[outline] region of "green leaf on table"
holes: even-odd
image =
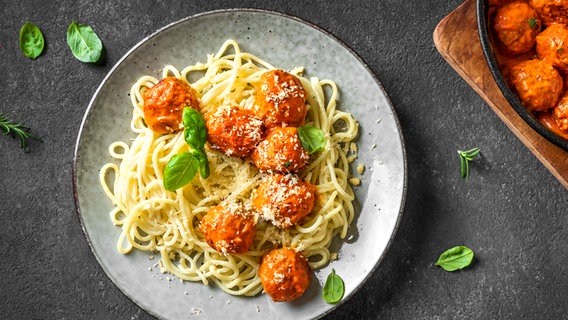
[[[328,276],[325,284],[323,288],[322,295],[323,298],[327,303],[334,304],[338,303],[343,297],[345,289],[344,288],[344,283],[341,277],[336,274],[333,268],[332,271]]]
[[[22,52],[28,57],[32,59],[36,59],[43,52],[45,44],[43,34],[37,26],[30,22],[26,22],[20,30],[19,40],[19,44]]]
[[[435,265],[442,267],[445,271],[451,271],[462,269],[470,265],[472,261],[474,256],[474,252],[470,249],[464,246],[456,246],[449,249],[442,253]]]
[[[27,145],[26,144],[27,139],[31,138],[36,140],[41,141],[41,139],[29,133],[29,128],[19,123],[18,124],[14,123],[9,119],[0,113],[0,128],[5,135],[10,135],[14,137],[18,137],[20,141],[20,145],[22,149],[25,149]]]
[[[469,162],[473,160],[473,158],[479,154],[480,153],[480,149],[478,148],[474,148],[466,151],[461,151],[459,150],[457,151],[460,158],[461,169],[461,173],[462,177],[466,179],[467,182],[469,175]]]
[[[95,63],[100,59],[103,47],[101,40],[90,26],[78,24],[73,21],[69,26],[67,32],[67,43],[73,54],[80,61],[87,63]]]

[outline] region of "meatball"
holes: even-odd
[[[549,26],[555,23],[561,23],[568,24],[568,0],[531,0],[529,3],[535,10],[542,20],[544,26]]]
[[[504,78],[509,86],[509,87],[513,87],[511,80],[510,71],[512,67],[520,63],[525,61],[530,60],[537,58],[536,53],[532,50],[526,53],[514,56],[505,55],[499,54],[499,51],[495,50],[495,56],[499,64],[499,67]]]
[[[263,130],[263,124],[261,119],[255,116],[252,111],[243,109],[233,106],[234,107],[223,106],[205,115],[207,134],[207,139],[213,149],[218,150],[229,156],[244,157],[249,155],[262,138]]]
[[[211,247],[224,255],[231,254],[239,254],[247,252],[251,246],[256,232],[256,221],[252,209],[246,209],[243,205],[235,203],[224,203],[211,208],[201,221],[200,228],[204,235],[206,241]]]
[[[555,24],[548,27],[537,36],[536,41],[536,51],[540,59],[547,60],[554,66],[558,68],[565,73],[568,72],[568,26],[561,24]]]
[[[507,54],[516,55],[530,51],[533,47],[536,41],[536,37],[541,30],[541,23],[535,10],[526,3],[517,1],[505,5],[496,9],[493,19],[492,27],[501,47]]]
[[[266,128],[289,126],[297,127],[304,124],[307,111],[305,103],[306,101],[306,93],[300,81],[296,76],[278,69],[265,72],[261,76],[254,107],[255,112],[263,117]]]
[[[252,160],[256,167],[263,171],[276,172],[296,172],[307,164],[309,159],[309,155],[303,147],[298,135],[298,131],[296,127],[278,127],[270,129],[266,136],[256,147],[251,154]]]
[[[306,216],[311,212],[314,206],[316,193],[316,187],[310,183],[303,181],[295,175],[271,174],[264,178],[259,186],[252,195],[252,205],[260,214],[264,219],[269,221],[276,226],[283,228],[288,228],[297,224]]]
[[[183,108],[188,106],[200,111],[199,102],[194,89],[189,84],[182,80],[172,77],[166,77],[150,88],[145,91],[143,95],[144,101],[144,119],[149,128],[156,133],[171,133],[183,129],[183,122],[182,120]]]
[[[510,72],[511,82],[515,89],[519,98],[527,110],[531,112],[536,111],[545,111],[555,107],[563,90],[563,79],[559,73],[549,62],[539,59],[535,59],[522,62],[512,67]]]
[[[258,272],[265,292],[271,297],[274,302],[287,302],[292,301],[302,296],[308,287],[311,279],[311,270],[306,258],[300,253],[288,248],[278,248],[270,251],[263,256]]]

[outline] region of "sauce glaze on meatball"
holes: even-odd
[[[564,73],[568,73],[568,26],[561,24],[553,24],[539,34],[536,39],[536,51],[539,58],[550,62],[554,66],[558,68]]]
[[[265,138],[256,146],[251,155],[252,160],[256,167],[263,171],[288,173],[286,172],[296,172],[307,164],[309,159],[309,155],[303,147],[298,135],[298,131],[296,127],[277,127],[269,130]]]
[[[290,248],[278,248],[270,251],[264,255],[258,272],[265,292],[276,302],[287,302],[292,301],[302,296],[308,287],[311,279],[311,270],[306,258],[300,253]]]
[[[199,111],[200,107],[198,99],[195,90],[186,82],[180,79],[173,77],[166,77],[150,88],[143,93],[144,103],[144,119],[149,128],[153,131],[160,134],[171,133],[183,129],[182,115],[184,107],[191,107]]]
[[[314,185],[303,181],[295,175],[272,174],[265,177],[252,196],[253,207],[258,211],[263,218],[282,228],[288,228],[297,224],[306,216],[311,212],[314,206],[316,194],[316,189]]]
[[[563,91],[563,78],[555,68],[548,61],[537,59],[533,59],[522,62],[512,67],[510,72],[511,78],[511,82],[515,89],[522,103],[529,112],[538,111],[545,111],[555,107]]]
[[[242,204],[234,203],[223,203],[211,208],[201,221],[200,228],[204,235],[207,243],[214,249],[224,255],[231,254],[239,254],[247,252],[251,247],[256,231],[256,221],[253,211],[244,207]]]
[[[285,71],[276,69],[265,72],[261,76],[254,107],[255,111],[263,118],[266,128],[289,126],[296,127],[304,124],[307,111],[305,103],[306,101],[306,94],[300,80],[295,76]]]
[[[500,44],[502,49],[507,53],[511,55],[515,55],[527,52],[531,50],[535,43],[537,34],[541,31],[541,23],[535,10],[524,2],[512,2],[496,9],[494,14],[492,26],[494,33]]]
[[[235,107],[223,106],[218,108],[214,111],[205,115],[207,134],[207,139],[213,149],[219,150],[228,156],[243,157],[248,156],[256,145],[261,141],[263,133],[263,124],[261,119],[254,115],[252,111]]]
[[[531,0],[529,3],[536,11],[543,22],[544,26],[549,26],[553,24],[558,23],[568,24],[568,0]]]

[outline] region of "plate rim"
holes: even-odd
[[[112,278],[96,252],[90,237],[85,227],[79,199],[77,165],[82,135],[89,115],[100,92],[110,78],[128,57],[141,46],[164,31],[168,29],[191,20],[206,16],[230,13],[258,13],[277,16],[286,19],[290,19],[315,29],[335,41],[348,51],[365,69],[379,87],[383,94],[392,114],[392,118],[396,126],[401,148],[402,158],[402,181],[400,207],[396,216],[396,220],[390,236],[384,249],[380,256],[358,285],[353,288],[352,292],[338,303],[318,315],[314,319],[318,319],[330,314],[351,300],[368,281],[382,263],[387,253],[391,247],[398,232],[406,205],[408,186],[408,165],[407,154],[403,131],[397,114],[391,99],[377,75],[364,59],[344,41],[329,31],[315,23],[291,14],[266,9],[252,8],[228,8],[200,12],[171,22],[159,28],[139,41],[133,46],[115,63],[102,80],[93,94],[84,113],[76,138],[72,162],[72,185],[75,208],[75,212],[90,250],[108,279],[125,297],[145,312],[161,320],[163,317],[143,307],[139,302],[124,291]]]

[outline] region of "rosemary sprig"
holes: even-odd
[[[457,151],[459,155],[461,164],[461,173],[462,177],[466,179],[467,182],[469,175],[469,162],[473,160],[473,158],[479,154],[480,153],[480,149],[478,148],[474,148],[466,151],[461,151],[459,150]]]
[[[10,135],[13,137],[17,136],[20,141],[20,145],[22,149],[26,149],[26,140],[30,138],[40,140],[39,138],[29,133],[29,128],[20,124],[22,123],[15,124],[9,119],[0,113],[0,127],[5,135]]]

